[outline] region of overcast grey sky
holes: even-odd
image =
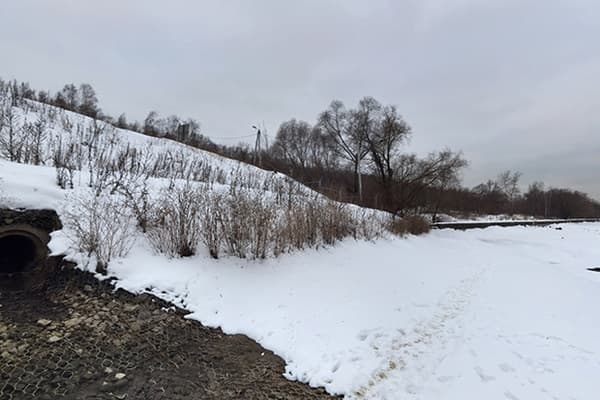
[[[293,117],[314,123],[319,112],[335,98],[353,106],[361,96],[370,95],[385,103],[396,104],[415,132],[407,151],[422,154],[448,146],[463,153],[472,163],[464,178],[469,187],[506,169],[523,171],[523,184],[535,180],[585,191],[600,199],[600,6],[596,0],[385,0],[295,1],[273,0],[168,1],[148,0],[0,0],[0,77],[29,81],[34,88],[58,91],[66,82],[89,82],[96,88],[104,111],[116,116],[125,111],[130,119],[143,119],[149,110],[199,119],[204,134],[217,139],[251,134],[250,125],[263,120],[272,136],[281,122]],[[220,142],[233,144],[236,140],[216,139]]]

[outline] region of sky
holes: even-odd
[[[394,104],[413,129],[413,138],[404,150],[422,155],[446,148],[462,151],[471,164],[464,174],[464,185],[472,186],[508,169],[523,172],[522,187],[533,181],[581,190],[600,200],[600,22],[600,4],[595,0],[307,0],[226,0],[204,1],[112,0],[94,1],[72,0],[0,0],[0,78],[29,81],[33,88],[57,91],[66,83],[88,82],[96,89],[103,111],[116,117],[124,111],[129,119],[143,120],[150,110],[199,119],[204,134],[223,144],[236,144],[241,136],[252,134],[251,125],[263,123],[273,138],[280,123],[295,117],[315,124],[318,115],[335,98],[352,107],[363,96],[373,96],[384,104]]]

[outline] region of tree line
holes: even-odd
[[[546,188],[540,181],[530,185],[526,192],[520,193],[520,172],[504,171],[496,177],[471,188],[462,186],[461,174],[469,164],[462,153],[446,148],[423,157],[405,151],[404,147],[413,135],[413,131],[394,105],[384,105],[372,97],[363,97],[355,107],[348,107],[339,100],[332,101],[317,117],[313,124],[293,118],[281,123],[272,142],[257,150],[244,142],[234,146],[218,145],[202,134],[199,122],[191,118],[182,118],[176,115],[162,117],[155,111],[150,111],[143,122],[128,121],[124,113],[115,118],[105,114],[99,106],[96,92],[90,84],[67,84],[56,94],[32,89],[28,83],[0,80],[0,93],[11,99],[12,107],[26,99],[48,104],[104,121],[116,127],[135,131],[149,136],[164,137],[270,170],[284,173],[333,199],[388,211],[400,216],[419,213],[431,213],[434,219],[441,213],[478,214],[520,214],[551,218],[600,217],[600,204],[584,193],[562,188]],[[10,113],[5,110],[0,116],[0,147],[6,149],[11,130]]]

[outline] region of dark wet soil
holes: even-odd
[[[97,281],[89,274],[65,267],[53,276],[45,287],[34,293],[16,292],[0,292],[0,399],[169,399],[332,399],[321,389],[315,389],[303,384],[286,380],[283,376],[284,361],[243,335],[226,335],[220,330],[207,328],[194,321],[183,319],[185,312],[149,295],[134,295],[121,290],[115,292],[110,283]]]

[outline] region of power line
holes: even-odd
[[[255,134],[252,134],[248,135],[231,137],[217,137],[213,136],[205,135],[204,136],[212,140],[214,139],[225,140],[233,140],[246,138],[255,137]]]

